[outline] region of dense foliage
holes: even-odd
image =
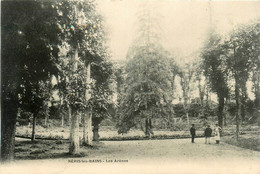
[[[96,11],[96,4],[92,1],[62,1],[30,1],[26,2],[12,1],[6,1],[2,3],[2,9],[4,9],[2,15],[2,65],[1,69],[2,77],[2,99],[3,104],[2,131],[1,156],[3,160],[9,160],[13,158],[14,141],[16,120],[19,107],[19,114],[21,117],[30,117],[32,112],[33,118],[33,127],[32,140],[34,140],[36,119],[37,115],[45,115],[46,117],[54,113],[54,109],[57,105],[60,110],[66,110],[76,115],[92,106],[93,108],[94,117],[101,117],[106,115],[105,112],[96,111],[106,108],[111,102],[112,89],[110,85],[111,82],[112,66],[108,60],[108,56],[105,44],[105,33],[103,29],[102,18]],[[92,99],[88,101],[86,91],[92,89]],[[86,72],[87,66],[91,63],[91,81],[89,78],[90,74]],[[58,100],[52,96],[57,89],[58,91]],[[53,79],[56,79],[57,85],[53,85]],[[55,106],[50,107],[52,103],[56,103]]]
[[[58,38],[59,32],[58,26],[55,25],[57,18],[57,12],[50,2],[39,2],[31,1],[25,2],[13,1],[6,1],[1,4],[3,10],[2,13],[2,36],[2,62],[1,66],[2,88],[2,120],[1,125],[2,131],[1,156],[2,160],[9,160],[13,158],[14,138],[16,118],[19,104],[21,108],[26,109],[36,115],[43,104],[43,101],[45,97],[43,90],[39,96],[42,84],[53,74],[57,74],[57,69],[55,66],[55,61],[58,56],[58,45],[60,42]]]
[[[119,133],[126,133],[132,127],[139,123],[142,119],[147,118],[155,118],[166,117],[171,110],[172,88],[171,84],[172,76],[168,62],[168,58],[166,53],[161,48],[154,45],[145,46],[136,48],[129,58],[126,68],[126,78],[124,82],[124,90],[121,101],[120,106],[120,114]]]
[[[259,102],[259,79],[258,70],[256,70],[259,66],[259,53],[260,49],[259,42],[260,37],[259,32],[260,28],[259,21],[255,21],[248,25],[242,25],[235,28],[227,36],[222,38],[214,33],[215,32],[210,33],[209,41],[202,52],[202,56],[204,65],[204,70],[205,74],[209,79],[211,90],[217,94],[219,103],[219,111],[218,115],[219,125],[223,125],[223,115],[225,116],[223,112],[225,101],[235,100],[236,103],[235,116],[236,114],[237,138],[239,134],[239,130],[240,120],[244,121],[247,114],[247,100],[249,102],[247,84],[251,75],[255,97],[255,107],[256,109]],[[228,110],[234,113],[232,107]],[[251,106],[251,107],[256,114],[257,111]]]

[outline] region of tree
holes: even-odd
[[[92,88],[92,92],[93,90],[92,96],[93,96],[90,101],[92,109],[93,119],[93,139],[98,142],[98,134],[99,124],[106,118],[111,118],[111,113],[110,111],[114,109],[115,105],[113,101],[113,95],[115,90],[113,85],[115,82],[115,78],[113,73],[113,67],[111,62],[105,59],[105,55],[102,59],[96,59],[95,63],[93,63],[93,66],[92,77],[95,81],[95,85]]]
[[[57,12],[53,7],[51,2],[36,2],[32,1],[28,2],[10,1],[1,2],[2,6],[2,62],[1,66],[2,80],[2,117],[1,128],[2,132],[1,145],[1,159],[4,161],[9,161],[13,159],[14,153],[14,147],[15,129],[18,105],[19,103],[19,92],[21,91],[29,93],[29,98],[33,98],[33,101],[36,107],[32,112],[36,117],[40,105],[39,98],[35,96],[39,89],[40,81],[44,81],[49,78],[49,74],[55,74],[57,71],[53,63],[57,57],[58,51],[59,50],[57,46],[59,44],[58,35],[59,31],[57,26],[52,24],[56,22]],[[26,86],[26,91],[20,89]]]
[[[224,47],[226,48],[226,53],[224,54],[228,57],[227,60],[227,64],[232,76],[235,80],[235,94],[237,106],[237,111],[241,113],[241,108],[245,108],[244,107],[246,96],[246,83],[249,76],[249,59],[246,52],[245,44],[242,43],[246,41],[245,39],[244,41],[245,37],[244,39],[246,33],[242,33],[245,32],[241,30],[231,34],[230,40],[226,42],[225,43]],[[243,111],[245,111],[246,110],[242,109],[242,119],[244,120],[245,115]],[[241,97],[240,95],[241,92]]]
[[[255,96],[255,97],[254,107],[256,111],[260,104],[260,43],[260,26],[259,19],[258,19],[248,26],[248,37],[250,38],[250,42],[249,53],[250,68],[251,80],[253,83],[252,90]]]
[[[127,74],[124,85],[124,93],[123,93],[120,105],[120,114],[119,133],[126,133],[129,129],[135,125],[143,119],[145,119],[146,127],[145,134],[150,137],[151,121],[152,118],[161,117],[167,117],[169,113],[167,113],[172,97],[172,91],[171,82],[172,78],[170,69],[167,58],[164,52],[159,48],[153,45],[143,47],[137,48],[135,53],[129,55],[133,56],[129,60],[126,66],[126,74]]]
[[[192,64],[190,63],[191,64],[186,64],[185,66],[179,74],[181,81],[180,81],[182,89],[184,102],[183,103],[184,108],[187,121],[187,124],[189,124],[189,121],[188,102],[190,102],[191,85],[193,76],[194,74],[194,70],[195,70]]]
[[[92,1],[85,2],[81,1],[65,2],[61,1],[61,5],[58,9],[62,15],[59,25],[65,38],[64,42],[68,47],[67,52],[68,56],[72,55],[73,61],[66,61],[65,63],[68,68],[63,69],[65,78],[63,78],[64,83],[69,88],[65,88],[66,93],[65,95],[66,101],[71,109],[72,112],[78,116],[71,114],[72,122],[80,116],[81,114],[83,123],[83,144],[92,145],[92,119],[95,114],[94,113],[93,104],[98,103],[99,105],[99,97],[94,97],[93,95],[101,95],[107,91],[109,84],[108,82],[111,74],[109,67],[107,50],[105,46],[105,33],[103,28],[102,17],[97,13],[96,4]],[[75,145],[71,145],[72,149],[77,149],[79,142],[78,139],[78,121],[75,122],[76,127],[72,124],[71,135],[73,137],[77,137],[72,141]],[[71,153],[79,153],[76,151],[71,150]],[[72,107],[78,111],[76,112],[72,111]],[[96,92],[98,90],[98,94]]]
[[[92,112],[93,118],[92,116],[93,124],[93,139],[94,141],[98,141],[99,139],[99,124],[106,118],[110,118],[112,117],[111,114],[115,108],[115,106],[112,100],[112,95],[109,93],[112,92],[111,89],[103,90],[104,86],[100,86],[95,88],[93,95],[93,97],[90,102],[91,102],[92,108]]]
[[[204,98],[207,91],[206,92],[207,84],[207,78],[205,78],[204,74],[203,65],[203,61],[200,59],[196,60],[198,62],[196,63],[195,64],[195,79],[197,83],[199,94],[200,103],[201,107],[201,112],[202,118],[206,119],[206,115],[205,113],[206,109],[204,103]]]
[[[65,61],[58,62],[66,66],[65,67],[61,66],[64,73],[59,76],[64,78],[62,78],[64,85],[63,91],[58,92],[65,92],[65,101],[69,109],[70,125],[70,141],[69,154],[75,154],[79,153],[79,119],[80,111],[84,105],[85,98],[79,97],[83,94],[85,88],[84,84],[85,78],[80,70],[84,69],[84,63],[79,59],[79,55],[82,55],[82,49],[85,38],[85,34],[87,31],[86,24],[84,28],[84,22],[85,15],[84,11],[88,6],[80,1],[76,2],[77,1],[68,2],[70,1],[59,1],[56,7],[59,14],[59,19],[58,24],[62,34],[60,36],[63,41],[63,48],[65,48],[65,53],[60,57],[69,57],[72,59]],[[62,96],[61,93],[58,95]],[[62,100],[62,98],[59,99]]]
[[[113,73],[115,77],[113,78],[115,78],[116,88],[116,96],[117,102],[116,104],[120,103],[120,101],[121,97],[120,97],[123,92],[123,87],[124,81],[126,77],[125,67],[126,63],[124,62],[115,62],[113,66],[114,72],[115,73]]]
[[[24,75],[23,73],[23,78],[21,82],[20,90],[18,94],[19,104],[19,108],[23,110],[24,111],[32,113],[33,117],[32,132],[31,140],[34,141],[35,139],[35,135],[36,129],[35,131],[36,124],[36,120],[40,112],[44,112],[45,118],[45,125],[47,128],[47,122],[49,118],[48,104],[51,100],[52,90],[51,82],[50,81],[50,77],[45,77],[49,79],[45,80],[42,80],[38,81],[37,80],[35,84],[33,84],[33,80],[30,78],[28,71],[25,70]]]
[[[172,92],[173,87],[171,86],[173,77],[171,71],[169,56],[169,53],[164,50],[160,43],[161,34],[160,21],[160,14],[155,13],[155,9],[151,5],[153,4],[146,3],[142,8],[140,13],[138,13],[139,25],[139,29],[135,41],[129,49],[127,55],[128,62],[127,62],[125,71],[126,75],[123,86],[123,91],[120,100],[118,116],[119,114],[118,133],[126,133],[133,127],[140,123],[145,122],[145,129],[144,131],[146,136],[151,137],[152,131],[152,118],[158,117],[167,119],[172,110],[171,104],[173,91]]]
[[[227,67],[231,75],[235,82],[235,95],[237,111],[236,113],[237,139],[238,139],[239,133],[239,129],[240,115],[243,122],[245,119],[246,105],[247,95],[247,91],[246,84],[249,78],[251,69],[254,70],[253,66],[255,66],[254,62],[257,62],[259,54],[257,55],[259,52],[259,31],[254,27],[246,25],[247,26],[240,26],[231,32],[229,39],[223,44],[225,51],[224,53],[227,58]]]
[[[227,96],[229,91],[227,83],[227,72],[225,63],[225,59],[223,55],[223,49],[220,45],[221,41],[220,35],[219,37],[213,30],[210,34],[206,44],[202,51],[201,58],[202,56],[203,63],[203,67],[205,76],[208,77],[209,83],[211,90],[217,94],[218,100],[218,123],[222,128],[223,126],[223,118],[224,100]]]

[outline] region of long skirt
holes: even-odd
[[[215,135],[214,139],[217,141],[220,141],[220,134],[216,134],[218,135]]]

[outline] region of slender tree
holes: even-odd
[[[211,90],[217,94],[218,100],[218,123],[222,128],[223,124],[223,118],[224,100],[227,95],[228,95],[227,74],[226,70],[225,59],[223,55],[223,49],[220,45],[221,41],[220,35],[219,37],[213,30],[210,34],[205,46],[203,50],[201,55],[203,60],[203,67],[205,75],[208,78],[210,85]]]
[[[260,104],[260,25],[259,21],[260,19],[259,19],[255,21],[250,25],[249,25],[247,30],[249,31],[248,34],[248,38],[250,38],[250,47],[248,48],[249,50],[250,66],[251,81],[253,82],[252,90],[255,96],[255,100],[254,105],[255,108],[258,108]]]
[[[187,124],[189,124],[189,117],[188,106],[188,102],[190,102],[191,88],[192,80],[193,82],[194,70],[195,70],[192,64],[190,63],[191,64],[186,64],[182,71],[179,74],[181,81],[180,81],[182,89],[184,102],[183,103],[184,108],[187,121]]]
[[[198,62],[195,65],[195,79],[197,83],[199,95],[201,109],[200,114],[201,112],[201,118],[205,119],[204,120],[204,124],[206,124],[206,118],[207,120],[206,113],[206,108],[205,104],[204,99],[206,95],[207,81],[207,79],[204,74],[203,65],[203,61],[201,60],[195,60]]]

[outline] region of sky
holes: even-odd
[[[241,1],[237,2],[233,1],[198,1],[192,0],[188,1],[166,0],[98,0],[98,10],[104,18],[105,24],[105,29],[108,35],[108,45],[110,49],[112,57],[111,60],[117,61],[126,60],[127,51],[137,35],[138,31],[138,16],[148,1],[152,9],[152,13],[159,14],[161,39],[161,43],[167,51],[173,53],[176,62],[180,65],[191,61],[198,57],[202,46],[206,39],[210,27],[214,28],[219,34],[224,35],[228,34],[231,30],[241,24],[246,24],[260,18],[260,1]],[[248,93],[250,98],[255,97],[251,91],[251,84],[248,84]],[[216,96],[212,95],[212,99],[216,101]],[[198,95],[198,91],[193,94]]]
[[[151,3],[154,11],[156,11],[160,14],[161,30],[162,37],[161,40],[164,48],[173,53],[177,59],[187,62],[195,58],[198,54],[202,46],[206,36],[207,31],[209,30],[210,24],[221,34],[228,33],[234,27],[240,24],[248,23],[254,19],[260,18],[260,1],[243,2],[203,1],[191,1],[155,0],[150,0],[149,3]],[[98,1],[99,12],[103,15],[105,22],[105,27],[108,34],[108,45],[111,51],[113,60],[125,60],[128,49],[132,43],[137,33],[138,19],[138,15],[144,5],[147,1],[143,0],[102,0]],[[210,6],[212,17],[210,21]]]

